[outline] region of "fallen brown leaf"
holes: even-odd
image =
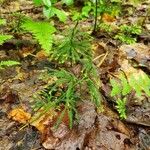
[[[103,22],[114,22],[116,19],[112,16],[106,13],[104,13],[102,17]]]
[[[47,58],[48,57],[47,53],[43,50],[42,50],[38,52],[35,57],[39,60],[43,60]]]
[[[55,116],[58,114],[52,109],[50,110],[48,110],[50,111],[44,114],[43,115],[41,110],[40,110],[37,112],[36,113],[34,116],[32,116],[30,123],[31,125],[37,128],[40,132],[44,134],[47,129],[46,129],[48,125],[50,127],[54,119],[54,115]]]
[[[30,119],[31,118],[31,114],[30,114],[26,112],[21,108],[16,108],[14,109],[8,114],[8,118],[12,118],[10,119],[20,122],[18,123],[23,123],[23,124],[27,123]]]

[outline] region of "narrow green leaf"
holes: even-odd
[[[0,61],[0,69],[4,69],[3,68],[12,66],[19,65],[21,63],[16,61],[10,60],[6,60],[8,61]]]
[[[1,45],[7,40],[11,39],[13,36],[9,35],[0,35],[0,45]]]
[[[57,9],[58,8],[53,8],[53,10],[57,17],[58,17],[60,21],[65,22],[67,18],[67,16],[65,12],[65,11]]]
[[[120,84],[113,79],[110,80],[110,81],[112,88],[111,95],[112,97],[117,95],[121,93],[121,89],[122,89]]]
[[[69,6],[70,4],[71,6],[74,2],[74,0],[62,0],[62,2]]]
[[[34,4],[38,6],[42,5],[42,0],[33,0]]]
[[[51,1],[49,0],[42,0],[45,6],[50,7],[51,7]]]

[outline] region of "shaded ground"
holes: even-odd
[[[75,122],[73,130],[69,130],[67,124],[62,123],[56,131],[46,120],[43,124],[46,128],[45,132],[41,133],[33,126],[28,126],[22,129],[22,124],[15,122],[8,118],[8,115],[11,110],[18,107],[23,109],[27,112],[32,113],[31,103],[33,102],[33,94],[46,87],[49,82],[49,79],[40,79],[41,75],[45,71],[45,67],[53,68],[56,65],[41,56],[34,57],[29,54],[34,51],[34,47],[29,43],[20,47],[16,50],[15,44],[11,42],[2,46],[0,50],[0,60],[6,60],[12,58],[21,62],[21,66],[5,69],[7,70],[0,70],[0,137],[0,150],[29,150],[33,149],[35,150],[54,149],[58,150],[62,149],[67,150],[134,150],[138,149],[141,150],[150,150],[150,98],[148,97],[141,100],[140,103],[130,105],[127,109],[128,112],[126,120],[122,121],[119,118],[107,93],[108,93],[107,80],[108,73],[112,73],[119,68],[123,68],[125,65],[122,60],[122,56],[126,55],[126,59],[129,60],[136,61],[139,66],[143,70],[150,75],[150,47],[149,36],[146,34],[139,36],[140,45],[130,46],[123,46],[118,48],[114,41],[109,39],[100,33],[99,34],[95,41],[96,49],[96,55],[95,57],[108,51],[108,55],[103,63],[99,68],[100,75],[102,82],[103,106],[104,104],[103,111],[97,113],[95,106],[88,100],[84,100],[78,104],[79,118],[79,123]],[[13,7],[12,3],[8,4],[6,3],[6,11],[10,9],[9,7]],[[144,63],[144,69],[139,65]],[[141,44],[145,41],[147,41],[145,45]],[[100,64],[97,60],[94,64]],[[25,8],[24,4],[21,8]],[[34,17],[39,17],[38,15]],[[82,26],[84,26],[83,22]]]
[[[148,107],[143,108],[143,104],[136,107],[130,107],[128,115],[127,122],[120,121],[118,116],[115,112],[111,110],[112,105],[107,105],[107,97],[104,97],[104,108],[103,112],[99,113],[96,112],[96,109],[90,101],[86,101],[80,102],[78,108],[80,116],[79,124],[75,122],[75,125],[72,131],[69,130],[67,125],[62,123],[59,128],[55,131],[49,124],[45,123],[46,131],[42,135],[38,132],[36,128],[30,126],[25,128],[21,129],[22,125],[9,119],[8,118],[8,113],[13,109],[17,107],[23,108],[28,112],[32,113],[31,105],[30,105],[33,100],[33,93],[37,92],[45,87],[49,81],[45,81],[39,78],[41,74],[44,70],[42,68],[47,65],[53,67],[53,64],[45,60],[38,62],[33,65],[22,63],[22,66],[17,68],[9,68],[0,72],[1,76],[1,80],[0,115],[1,113],[0,122],[0,150],[19,149],[25,150],[36,149],[44,149],[43,146],[47,149],[83,149],[87,150],[94,149],[98,150],[111,149],[116,150],[131,149],[145,149],[145,150],[149,149],[150,140],[149,129],[146,127],[150,126],[149,107],[149,102],[147,102]],[[27,62],[29,58],[25,58],[25,62]],[[127,124],[129,122],[138,124]],[[34,57],[32,61],[36,61]],[[18,73],[15,71],[19,70]]]

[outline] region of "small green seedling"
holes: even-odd
[[[111,86],[112,86],[111,95],[115,100],[116,98],[116,105],[117,111],[118,111],[121,118],[124,119],[126,118],[126,113],[125,115],[126,109],[127,96],[131,94],[132,91],[135,91],[135,93],[138,97],[142,96],[143,91],[147,96],[150,96],[150,78],[144,73],[141,74],[138,74],[136,78],[132,74],[128,79],[128,81],[122,74],[119,78],[119,81],[117,81],[113,79],[110,80]]]
[[[121,41],[121,42],[129,44],[132,44],[136,42],[136,38],[138,34],[139,36],[142,31],[141,27],[137,25],[132,25],[130,26],[126,25],[122,25],[119,27],[119,31],[118,34],[113,38],[118,39]]]

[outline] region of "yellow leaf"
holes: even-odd
[[[20,122],[18,123],[23,123],[23,124],[27,123],[30,119],[31,118],[31,114],[28,113],[23,110],[24,109],[18,108],[16,108],[12,110],[8,115],[8,117],[12,119],[13,120]]]
[[[116,19],[112,16],[106,13],[104,13],[102,17],[103,22],[114,22]]]

